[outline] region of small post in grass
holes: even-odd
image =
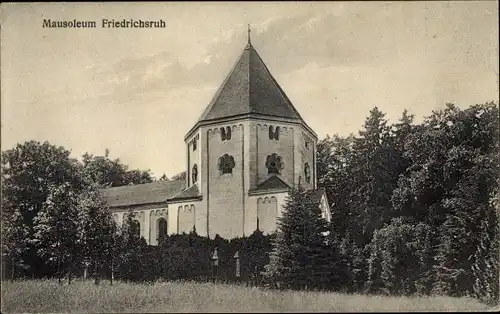
[[[218,263],[218,256],[217,247],[216,247],[213,254],[211,260],[212,258],[212,275],[214,283],[215,283],[217,273]]]
[[[234,255],[233,259],[235,259],[236,266],[235,271],[236,279],[238,280],[240,277],[240,262],[239,251],[236,251],[235,255]]]

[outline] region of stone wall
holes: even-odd
[[[243,229],[244,195],[244,128],[242,123],[234,124],[220,124],[212,126],[207,132],[207,143],[206,150],[207,170],[208,176],[204,178],[204,186],[207,187],[207,194],[202,192],[208,207],[209,234],[211,238],[217,234],[225,238],[230,238],[242,235]],[[226,154],[233,157],[235,164],[231,173],[223,173],[218,167],[219,158]],[[222,141],[220,127],[225,128],[229,126],[231,129],[231,139]]]
[[[156,205],[148,204],[149,205],[138,206],[134,206],[132,210],[134,214],[134,218],[140,225],[140,236],[144,238],[148,244],[157,245],[157,227],[158,219],[162,218],[169,222],[168,207],[167,205],[157,204]],[[113,208],[113,218],[119,227],[123,227],[128,215],[130,207]],[[170,224],[167,229],[167,230],[171,229]]]
[[[257,227],[257,217],[259,220],[259,229],[267,234],[276,230],[277,218],[282,216],[283,206],[288,193],[284,192],[282,193],[275,193],[249,196],[247,204],[248,204],[246,214],[247,212],[245,230],[245,234],[249,235],[255,231]]]
[[[257,184],[265,180],[269,177],[268,170],[266,166],[266,157],[274,153],[280,156],[283,162],[283,168],[280,172],[281,176],[288,184],[293,185],[294,179],[294,135],[294,128],[286,124],[277,122],[264,123],[262,122],[255,122],[254,124],[256,128],[256,138],[251,140],[256,141],[255,151],[251,152],[251,161],[255,163]],[[280,128],[278,140],[269,138],[269,128],[271,125],[275,130],[277,126]]]
[[[258,220],[259,228],[264,234],[269,234],[276,230],[276,225],[278,213],[277,203],[277,199],[273,196],[269,197],[259,197],[257,201],[257,216]]]

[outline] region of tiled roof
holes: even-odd
[[[283,190],[288,189],[291,187],[290,186],[277,176],[273,175],[266,180],[257,185],[256,188],[251,191],[252,192],[256,192],[272,190]]]
[[[101,193],[109,206],[111,207],[136,205],[145,204],[166,202],[166,200],[178,194],[182,190],[185,185],[185,180],[177,180],[175,181],[163,181],[144,184],[130,185],[111,188],[101,189]]]
[[[169,199],[169,201],[197,198],[201,197],[201,195],[199,192],[198,186],[196,185],[192,185],[192,186],[182,191],[173,197]]]
[[[203,113],[198,122],[247,114],[256,114],[296,119],[302,121],[301,117],[270,72],[253,46],[249,43],[244,50],[238,61],[217,92],[208,106]]]

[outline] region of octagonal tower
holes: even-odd
[[[187,216],[192,218],[194,227],[199,234],[212,237],[218,234],[225,238],[249,235],[258,228],[267,234],[276,228],[276,219],[281,213],[281,207],[289,189],[300,184],[308,189],[316,189],[316,154],[317,135],[305,122],[272,75],[251,43],[249,38],[248,43],[234,66],[197,122],[189,131],[185,137],[187,159],[186,189],[168,202],[180,204],[179,215],[187,215],[181,211],[187,204],[194,202],[195,213],[188,212]]]

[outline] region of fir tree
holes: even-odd
[[[351,195],[352,200],[351,209],[354,215],[349,227],[354,229],[354,232],[359,234],[357,241],[360,246],[364,246],[370,242],[373,232],[381,227],[391,219],[391,205],[390,201],[393,190],[396,185],[397,176],[393,168],[390,144],[390,131],[384,114],[376,107],[370,111],[370,116],[366,119],[363,130],[359,132],[360,137],[356,138],[353,148],[355,152],[352,174],[355,188]]]
[[[270,255],[270,263],[266,265],[264,274],[265,278],[283,288],[304,289],[326,288],[331,282],[331,256],[325,235],[328,230],[327,222],[322,218],[319,206],[319,200],[309,192],[300,187],[290,191],[284,207],[283,216],[278,219],[278,229],[276,238],[273,242],[273,249]]]

